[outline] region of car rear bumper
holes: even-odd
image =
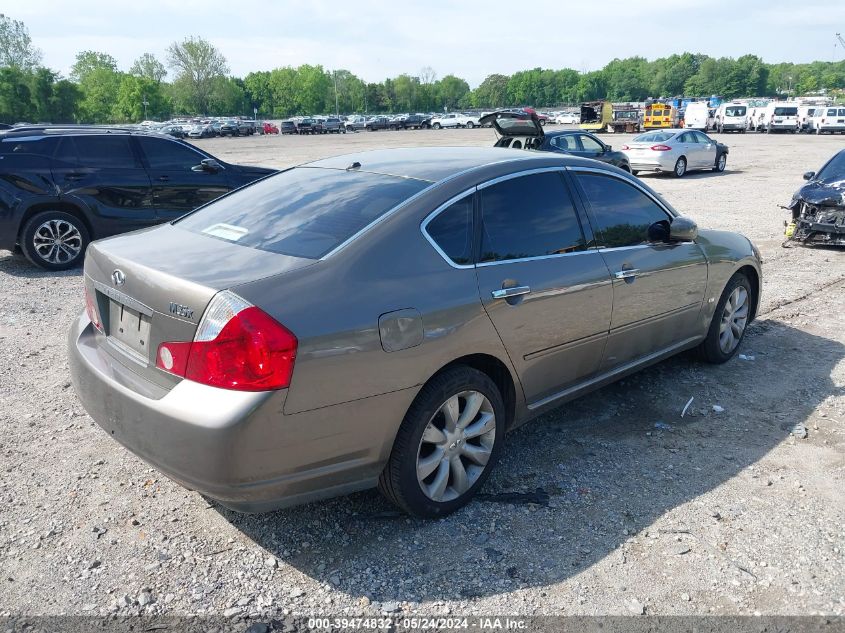
[[[720,127],[724,130],[739,130],[746,129],[746,124],[740,123],[723,123]]]
[[[674,160],[671,164],[658,161],[645,161],[641,159],[633,158],[628,157],[631,170],[641,172],[645,171],[664,172],[673,171],[674,167]]]
[[[84,314],[73,325],[68,338],[71,379],[80,400],[95,422],[122,445],[180,484],[208,496],[236,511],[261,512],[373,487],[390,453],[395,433],[417,389],[406,390],[292,415],[282,413],[287,390],[249,393],[215,388],[184,380],[167,392],[147,382],[139,389],[141,378],[116,360],[97,343],[100,337]]]

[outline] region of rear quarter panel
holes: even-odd
[[[762,271],[761,264],[755,255],[750,242],[746,237],[738,233],[705,229],[700,229],[698,235],[697,242],[702,249],[708,261],[708,280],[702,317],[705,328],[709,325],[717,304],[728,281],[739,269],[749,265],[756,273],[758,282],[758,290],[762,287]],[[758,291],[754,308],[755,316],[758,311],[760,300],[760,295]]]

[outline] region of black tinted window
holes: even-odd
[[[662,239],[667,231],[670,218],[652,199],[633,186],[616,178],[594,174],[578,173],[576,177],[581,185],[589,203],[601,237],[597,238],[599,245],[608,248],[630,246]],[[650,235],[649,229],[655,222],[662,222],[660,230]]]
[[[549,172],[507,180],[481,190],[481,203],[483,226],[481,261],[496,261],[566,253],[584,249],[585,243],[572,201],[559,173]]]
[[[131,147],[129,136],[123,135],[104,135],[77,136],[73,138],[79,163],[84,166],[106,168],[134,168],[139,167]]]
[[[426,227],[426,231],[439,248],[456,264],[470,264],[472,259],[473,220],[473,196],[469,195],[461,200],[452,204],[433,219]]]
[[[295,168],[266,179],[219,200],[180,220],[177,225],[189,230],[254,248],[297,257],[320,258],[396,206],[429,185],[426,181],[353,171],[313,168]]]
[[[0,143],[0,155],[6,155],[13,154],[18,156],[25,155],[33,156],[50,157],[56,149],[56,138],[47,137],[35,138],[25,138],[15,138],[3,139]]]
[[[204,157],[188,146],[178,142],[150,137],[138,137],[143,152],[151,169],[170,170],[180,170],[189,171],[193,167],[199,165]]]

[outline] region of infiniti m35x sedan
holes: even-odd
[[[697,347],[703,359],[720,364],[733,357],[759,305],[761,268],[758,250],[741,234],[697,229],[638,179],[612,166],[576,157],[508,149],[434,147],[375,151],[321,160],[265,178],[166,225],[94,242],[86,253],[84,277],[86,308],[68,335],[73,385],[91,416],[115,439],[177,481],[238,511],[262,511],[375,486],[403,510],[423,518],[444,515],[466,504],[481,487],[505,447],[506,432],[543,411],[681,351]]]

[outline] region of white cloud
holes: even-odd
[[[835,24],[845,24],[845,4],[838,0],[815,0],[797,7],[793,0],[738,3],[734,0],[685,0],[670,11],[643,13],[648,4],[619,0],[605,0],[601,3],[550,2],[530,3],[431,0],[423,3],[378,0],[238,3],[227,0],[192,0],[101,3],[93,0],[13,0],[3,11],[27,24],[35,44],[44,51],[47,65],[67,73],[78,50],[91,49],[111,53],[125,69],[143,52],[152,52],[164,61],[167,45],[190,35],[202,36],[220,47],[235,75],[287,65],[320,64],[328,68],[345,68],[372,82],[404,72],[416,74],[422,66],[432,66],[440,76],[454,72],[476,86],[490,72],[508,73],[536,66],[588,70],[600,68],[613,58],[637,55],[653,58],[687,50],[718,56],[759,55],[769,62],[827,60],[844,51],[834,48]],[[614,14],[629,16],[625,19],[607,19]]]

